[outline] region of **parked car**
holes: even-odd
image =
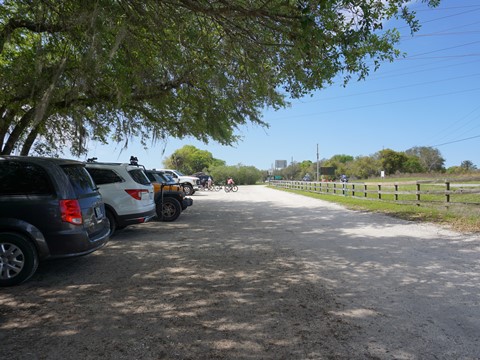
[[[203,173],[196,173],[192,176],[198,177],[199,178],[200,186],[204,188],[206,188],[208,185],[208,179],[212,179],[211,180],[213,184],[213,178],[209,175],[206,174],[202,172]]]
[[[199,189],[200,181],[198,177],[192,176],[187,176],[183,174],[177,170],[171,169],[153,169],[161,171],[166,174],[170,175],[175,181],[183,187],[184,191],[187,196],[192,195]]]
[[[154,186],[155,192],[155,200],[157,211],[157,219],[164,221],[173,221],[178,218],[183,210],[192,205],[193,200],[185,197],[185,194],[182,188],[173,180],[166,177],[162,172],[155,170],[146,170],[145,173]]]
[[[86,164],[86,168],[97,185],[105,203],[106,215],[110,222],[110,227],[112,235],[118,230],[130,225],[144,223],[150,220],[156,216],[156,208],[154,198],[154,189],[152,184],[144,172],[143,167],[134,164],[126,163],[108,163],[96,162],[96,159],[89,159]]]
[[[56,258],[84,255],[93,252],[106,244],[109,238],[109,225],[101,195],[82,162],[64,159],[33,157],[0,156],[0,286],[10,286],[24,282],[34,274],[40,261]]]

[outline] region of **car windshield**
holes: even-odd
[[[184,174],[177,170],[174,172],[179,176],[186,176]]]

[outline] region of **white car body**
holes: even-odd
[[[187,195],[192,195],[195,191],[199,190],[199,185],[200,179],[197,177],[192,176],[188,176],[183,174],[177,170],[171,169],[157,169],[155,170],[161,171],[169,175],[178,183],[183,187]]]
[[[113,233],[116,228],[122,228],[129,225],[146,222],[156,216],[156,207],[154,199],[154,188],[152,183],[148,179],[142,167],[128,164],[87,162],[86,167],[92,177],[97,185],[102,196],[110,222],[114,221],[115,225],[111,228]]]

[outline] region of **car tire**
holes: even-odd
[[[110,225],[110,237],[112,237],[115,233],[118,227],[118,225],[115,219],[115,217],[111,210],[106,210],[106,216],[109,221]]]
[[[170,197],[164,197],[162,202],[157,202],[157,216],[159,220],[166,222],[171,222],[176,220],[180,215],[182,211],[182,207],[178,200],[174,198]]]
[[[17,285],[29,279],[36,271],[39,263],[38,254],[34,244],[23,235],[17,233],[7,232],[0,232],[0,287]]]
[[[188,196],[193,195],[194,191],[193,186],[190,184],[185,184],[183,185],[183,189],[184,191],[186,196]]]

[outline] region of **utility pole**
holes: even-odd
[[[318,183],[319,179],[319,147],[317,142],[317,163],[316,176],[316,180]]]

